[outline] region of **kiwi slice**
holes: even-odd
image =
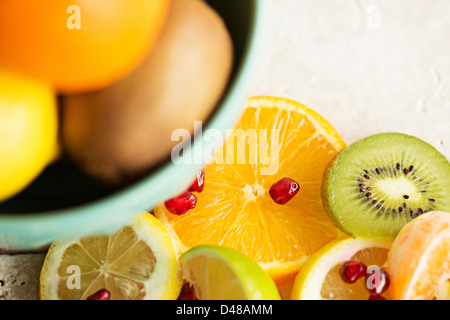
[[[383,133],[368,137],[351,145],[333,160],[325,171],[322,183],[322,198],[325,210],[337,225],[345,232],[355,236],[377,238],[393,238],[406,223],[423,214],[430,211],[445,211],[450,212],[450,163],[445,157],[429,144],[417,138],[408,135],[396,133]]]

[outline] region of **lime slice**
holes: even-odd
[[[233,249],[219,246],[197,246],[186,252],[181,256],[180,260],[183,278],[189,282],[194,288],[196,297],[200,300],[281,300],[275,284],[272,280],[255,261],[243,254]]]
[[[44,300],[84,300],[99,290],[106,289],[111,293],[111,300],[177,299],[181,288],[181,282],[177,276],[178,265],[176,252],[171,237],[159,221],[150,214],[144,213],[115,234],[80,238],[54,242],[47,253],[41,273],[40,282],[40,298]]]

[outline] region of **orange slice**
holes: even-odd
[[[296,274],[306,258],[329,242],[337,238],[339,232],[323,210],[321,199],[321,181],[324,170],[330,160],[346,146],[338,134],[328,122],[315,112],[300,103],[281,98],[267,97],[256,97],[248,100],[248,105],[240,121],[233,132],[229,134],[223,146],[217,150],[214,156],[205,169],[205,190],[199,194],[196,208],[183,215],[172,215],[163,205],[155,208],[154,213],[172,234],[181,253],[198,245],[220,245],[232,248],[245,254],[257,261],[263,269],[269,273],[278,285],[293,282]],[[270,198],[269,191],[272,185],[285,177],[293,179],[300,184],[300,191],[291,201],[284,205],[278,205]]]
[[[442,290],[448,286],[448,280],[450,277],[450,213],[442,212],[430,212],[419,217],[403,227],[394,242],[388,260],[389,272],[391,280],[390,293],[394,300],[429,300],[443,294]]]

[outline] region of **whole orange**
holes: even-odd
[[[106,87],[130,72],[143,60],[155,43],[169,10],[170,0],[39,0],[1,0],[0,5],[0,67],[15,70],[45,81],[50,84],[58,91],[64,93],[71,93],[95,90]]]

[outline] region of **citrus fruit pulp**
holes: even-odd
[[[323,211],[320,193],[323,170],[331,159],[344,148],[345,144],[331,125],[318,114],[299,103],[281,98],[267,97],[256,97],[250,99],[242,117],[232,133],[247,132],[247,137],[243,139],[236,138],[233,134],[228,137],[223,147],[219,148],[205,169],[205,186],[203,192],[199,194],[196,208],[183,215],[172,214],[163,206],[159,206],[154,209],[155,216],[165,225],[175,240],[176,246],[181,253],[198,245],[220,245],[236,249],[257,261],[272,277],[279,285],[292,282],[301,265],[307,257],[338,236],[338,231]],[[300,184],[300,191],[291,201],[284,205],[278,205],[270,197],[269,190],[273,184],[285,177],[292,178]],[[255,155],[256,149],[260,149],[258,161],[250,161]],[[261,156],[261,151],[266,153],[267,157]]]
[[[271,278],[266,274],[256,262],[243,254],[233,249],[217,246],[198,246],[186,252],[181,256],[180,261],[183,277],[186,280],[194,287],[195,295],[199,300],[279,300],[280,298],[275,284]]]
[[[431,212],[425,214],[405,225],[401,230],[394,242],[389,257],[388,264],[392,282],[390,290],[393,299],[400,300],[429,300],[435,297],[443,296],[448,294],[448,281],[450,278],[450,213],[442,212]]]
[[[107,289],[111,295],[111,300],[176,299],[181,289],[181,283],[177,276],[177,256],[170,236],[156,218],[146,213],[139,216],[129,225],[112,235],[96,236],[57,242],[53,243],[49,250],[45,259],[40,278],[40,298],[44,300],[83,300],[102,289]]]
[[[450,300],[450,279],[449,279],[442,285],[441,285],[436,293],[435,299],[438,300]]]
[[[170,0],[137,0],[132,2],[125,0],[92,1],[88,0],[72,1],[65,0],[47,1],[44,5],[39,1],[26,0],[20,1],[0,1],[0,46],[6,50],[0,50],[0,66],[35,77],[50,84],[59,92],[72,93],[96,90],[110,85],[130,72],[141,62],[155,44],[168,12]]]
[[[15,74],[2,71],[0,77],[0,150],[0,201],[7,199],[21,191],[38,176],[49,163],[54,160],[58,152],[58,110],[55,95],[52,89],[45,84]]]
[[[363,263],[367,266],[376,266],[383,269],[385,266],[392,240],[348,238],[333,241],[312,255],[304,265],[296,277],[292,293],[292,300],[367,300],[370,295],[366,288],[365,277],[361,278],[357,282],[350,284],[345,283],[340,276],[340,268],[346,261],[359,261]],[[384,293],[383,296],[389,298],[388,294]]]

